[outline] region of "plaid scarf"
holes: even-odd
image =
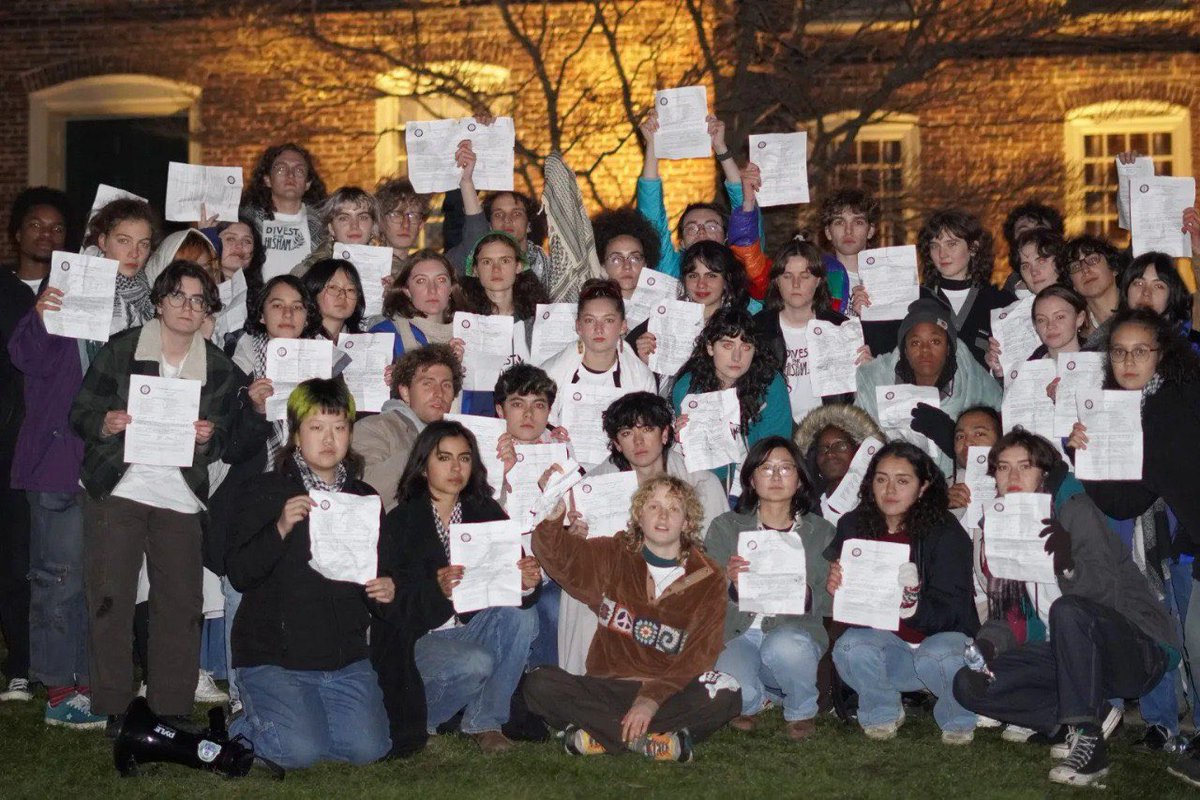
[[[440,517],[436,503],[431,499],[431,503],[436,532],[448,559],[450,557],[449,526],[454,524],[458,524],[462,522],[462,510],[461,503],[456,502],[450,517],[449,525],[444,525]]]
[[[310,492],[315,491],[340,492],[346,483],[347,477],[347,471],[344,463],[339,463],[336,468],[334,483],[328,483],[318,476],[307,463],[298,450],[293,453],[293,462],[304,484],[306,490]]]
[[[154,317],[154,308],[150,301],[150,286],[143,270],[139,270],[133,277],[127,277],[118,271],[116,278],[113,313],[115,318],[122,320],[122,330],[139,326]]]
[[[287,420],[272,420],[272,432],[267,438],[265,444],[267,449],[266,470],[269,471],[274,468],[279,453],[283,448],[287,438]],[[265,377],[266,367],[266,350],[268,342],[267,334],[256,334],[251,337],[252,346],[251,353],[253,363],[251,377],[256,380]]]

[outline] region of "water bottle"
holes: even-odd
[[[973,671],[980,673],[986,676],[989,682],[994,680],[994,675],[988,666],[980,650],[974,640],[968,642],[964,651],[964,661],[967,667]]]

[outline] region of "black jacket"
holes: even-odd
[[[23,381],[21,372],[12,365],[8,355],[7,344],[17,323],[34,305],[36,299],[33,291],[8,267],[0,266],[0,475],[7,483],[13,452],[24,414]]]
[[[292,466],[285,472],[274,471],[259,475],[245,483],[237,501],[226,557],[227,574],[234,588],[244,594],[232,630],[232,667],[275,665],[288,669],[334,671],[367,657],[367,631],[370,621],[370,611],[362,585],[326,579],[308,565],[311,557],[308,520],[299,521],[286,537],[281,538],[275,524],[287,499],[308,493]],[[359,480],[348,481],[343,491],[360,496],[375,495],[373,488]]]
[[[774,354],[779,371],[783,372],[787,362],[786,345],[780,321],[779,311],[765,308],[753,317],[761,335],[768,344],[770,351]],[[826,311],[815,314],[815,318],[838,326],[847,321],[847,317],[835,311]],[[844,405],[854,403],[854,392],[822,397],[822,403],[826,405],[839,404]]]
[[[912,549],[921,582],[919,597],[915,614],[905,621],[909,626],[929,636],[942,632],[957,631],[973,637],[980,625],[973,595],[973,552],[971,539],[954,516],[947,511],[937,527],[913,541]],[[856,508],[842,517],[837,526],[836,536],[825,552],[825,558],[831,562],[840,559],[843,541],[854,538],[874,538],[860,528],[861,510]]]
[[[380,533],[379,575],[392,577],[396,585],[396,595],[392,603],[375,607],[380,619],[372,629],[370,657],[378,675],[391,728],[392,756],[405,756],[423,749],[427,738],[424,686],[414,660],[414,647],[417,639],[446,622],[455,613],[451,601],[445,597],[437,583],[437,571],[450,562],[437,535],[432,506],[427,493],[399,505],[385,516]],[[508,518],[503,509],[493,500],[463,499],[461,520],[465,523],[489,522]],[[522,608],[534,605],[539,593],[535,591],[523,599]],[[472,615],[464,614],[458,618],[465,623]]]
[[[958,336],[968,347],[975,358],[985,370],[989,369],[985,361],[991,335],[991,311],[1005,307],[1015,302],[1017,298],[1013,293],[997,288],[988,282],[980,286],[971,306],[962,317],[955,322]],[[952,309],[952,305],[941,289],[934,291],[922,286],[921,292],[922,296],[933,296]]]

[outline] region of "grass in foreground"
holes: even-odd
[[[856,727],[844,726],[830,715],[820,718],[816,738],[798,745],[786,740],[779,711],[767,711],[758,730],[747,735],[726,729],[698,748],[696,761],[689,765],[648,763],[636,756],[572,757],[564,754],[557,739],[545,744],[522,744],[511,754],[484,759],[469,739],[442,736],[432,740],[425,752],[411,759],[359,768],[329,764],[290,774],[279,784],[259,776],[233,781],[174,765],[149,766],[142,777],[122,780],[113,769],[110,744],[100,732],[76,732],[46,727],[41,721],[44,698],[36,703],[0,703],[0,797],[13,798],[224,798],[420,797],[424,800],[478,798],[601,798],[712,797],[963,798],[1058,798],[1086,796],[1089,790],[1054,786],[1045,777],[1052,764],[1046,748],[1002,742],[998,730],[977,731],[975,744],[965,747],[943,746],[930,715],[910,716],[896,741],[869,742]],[[1159,800],[1200,795],[1165,772],[1169,757],[1131,752],[1135,732],[1124,732],[1110,749],[1113,765],[1103,796]]]

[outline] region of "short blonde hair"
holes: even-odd
[[[666,488],[669,496],[679,499],[683,505],[684,521],[681,537],[681,561],[687,560],[693,547],[702,549],[704,509],[694,489],[682,479],[668,475],[662,475],[651,479],[639,487],[631,500],[630,519],[625,531],[620,534],[625,545],[633,552],[640,552],[644,542],[644,532],[640,525],[639,519],[646,503],[659,487]]]

